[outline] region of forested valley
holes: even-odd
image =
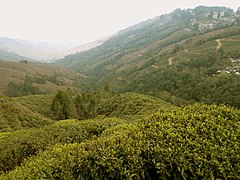
[[[72,54],[58,60],[53,64],[37,63],[27,59],[13,62],[7,61],[17,55],[8,53],[0,57],[0,180],[51,179],[160,179],[240,179],[240,50],[240,7],[235,13],[232,9],[225,7],[212,7],[200,6],[193,9],[177,9],[170,13],[153,18],[120,31],[97,46],[85,51]]]

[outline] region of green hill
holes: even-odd
[[[25,129],[41,127],[45,125],[51,124],[53,121],[41,114],[36,111],[34,111],[28,107],[12,99],[1,96],[0,99],[0,132],[8,131],[12,131],[21,129]]]
[[[31,88],[33,87],[38,88],[41,93],[50,93],[55,91],[58,89],[65,89],[68,87],[78,88],[83,88],[87,79],[85,75],[76,72],[70,69],[57,66],[49,64],[32,63],[27,61],[14,62],[2,61],[0,59],[0,93],[3,95],[16,96],[27,95],[31,95]],[[9,85],[10,82],[13,82],[14,85],[10,86]],[[29,90],[30,92],[26,91]]]
[[[54,96],[53,94],[45,94],[43,95],[32,95],[19,97],[13,98],[12,97],[13,101],[14,101],[21,104],[22,105],[27,107],[32,111],[40,114],[48,118],[52,118],[52,116],[50,110],[51,105],[52,101],[52,100]]]
[[[239,170],[240,166],[239,151],[239,123],[240,111],[226,106],[206,105],[197,104],[168,111],[162,110],[155,114],[150,115],[146,118],[131,122],[127,122],[120,119],[99,119],[84,121],[60,121],[53,125],[34,130],[0,134],[0,148],[2,153],[0,155],[1,162],[0,166],[2,174],[0,178],[5,180],[26,179],[141,179],[239,179]]]
[[[59,121],[52,125],[41,128],[37,128],[12,132],[4,133],[0,133],[0,148],[1,152],[0,157],[0,174],[12,170],[18,166],[20,166],[23,161],[31,156],[33,156],[51,147],[56,144],[63,144],[80,143],[87,139],[98,136],[106,129],[117,125],[125,123],[125,121],[120,119],[108,118],[110,119],[99,119],[83,121],[71,120]]]
[[[240,96],[238,89],[239,88],[240,72],[239,65],[231,63],[231,59],[237,62],[240,57],[239,51],[240,37],[239,17],[230,9],[222,7],[205,7],[201,6],[193,9],[182,10],[178,9],[169,14],[163,15],[146,21],[121,31],[101,45],[91,50],[67,56],[63,59],[56,62],[58,63],[73,68],[82,73],[86,74],[90,78],[92,87],[99,88],[109,83],[113,90],[119,92],[137,92],[152,95],[163,98],[177,105],[193,101],[208,103],[224,103],[239,107],[240,105],[238,100]]]
[[[0,131],[11,131],[20,129],[29,128],[41,127],[45,125],[53,122],[54,116],[51,110],[51,105],[54,98],[54,94],[44,94],[42,95],[31,95],[13,98],[1,97],[1,116],[0,114],[1,124]],[[96,115],[102,117],[113,117],[133,120],[147,114],[156,112],[160,109],[166,109],[166,110],[174,108],[174,106],[160,99],[153,97],[135,93],[126,93],[113,95],[109,94],[99,93],[94,93],[97,99],[96,103]]]
[[[181,10],[177,9],[170,13],[146,21],[121,31],[98,46],[90,50],[68,56],[58,61],[59,66],[48,64],[38,64],[23,60],[19,62],[12,62],[0,61],[0,180],[45,179],[176,179],[240,179],[240,158],[239,154],[240,140],[240,52],[240,16],[231,9],[224,7],[210,7],[200,6],[194,9]]]
[[[138,117],[141,116],[156,112],[160,109],[164,109],[166,110],[174,108],[175,107],[171,104],[159,99],[150,96],[134,93],[124,93],[122,94],[118,94],[107,98],[103,98],[100,102],[97,107],[97,113],[101,115],[104,115],[110,117],[120,117],[131,118],[134,116]]]

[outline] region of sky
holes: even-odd
[[[59,44],[69,44],[78,45],[93,41],[97,39],[111,35],[122,29],[140,22],[163,14],[172,12],[176,8],[186,9],[187,8],[193,8],[200,5],[215,6],[224,6],[229,7],[235,10],[240,6],[240,0],[157,0],[0,0],[0,37],[6,37],[23,39],[33,41],[45,42]]]

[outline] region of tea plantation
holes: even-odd
[[[56,124],[40,129],[25,131],[19,131],[11,133],[4,133],[0,135],[1,151],[0,161],[2,174],[0,179],[18,180],[23,179],[240,179],[240,163],[240,111],[231,107],[212,105],[195,104],[174,109],[170,111],[159,110],[159,112],[138,120],[128,122],[118,119],[100,119],[81,121],[70,120],[57,122]]]

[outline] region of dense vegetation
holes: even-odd
[[[211,106],[196,104],[196,105],[180,108],[169,112],[165,111],[161,111],[146,118],[137,121],[114,126],[106,129],[100,132],[100,136],[83,142],[79,141],[68,141],[68,136],[73,137],[72,133],[61,136],[67,144],[60,144],[52,146],[45,151],[40,152],[37,156],[33,156],[28,159],[19,167],[7,174],[2,175],[0,179],[97,179],[200,179],[238,179],[240,166],[239,152],[240,140],[239,142],[240,111],[229,107],[212,105]],[[1,142],[12,137],[3,134]],[[69,121],[68,126],[76,128]],[[49,128],[49,135],[52,127],[60,126],[58,124]],[[97,121],[95,126],[102,121]],[[13,148],[18,145],[14,145],[10,147]],[[23,147],[28,147],[30,143],[25,146]],[[78,136],[79,132],[74,136]]]
[[[0,131],[11,131],[26,128],[41,127],[54,121],[52,120],[57,120],[73,118],[81,120],[86,119],[93,118],[97,116],[108,117],[120,117],[126,119],[136,119],[137,117],[158,111],[158,109],[169,108],[173,107],[172,105],[160,99],[135,93],[126,93],[114,95],[105,90],[93,92],[88,92],[82,93],[78,91],[76,92],[69,89],[65,91],[59,91],[55,94],[31,95],[13,98],[0,97],[0,101],[1,113],[0,118],[1,124]]]
[[[24,96],[28,95],[41,94],[43,93],[39,88],[34,86],[32,83],[26,81],[22,83],[22,82],[17,83],[11,82],[8,84],[7,95],[7,96],[12,97]]]
[[[0,148],[1,152],[0,157],[0,174],[8,171],[13,169],[17,166],[21,165],[24,159],[28,158],[41,152],[57,144],[64,144],[79,143],[86,139],[96,136],[100,135],[105,129],[125,122],[124,120],[118,119],[97,119],[95,120],[80,121],[74,120],[60,121],[50,126],[45,127],[40,129],[26,130],[17,131],[12,133],[4,133],[0,134]]]
[[[207,7],[201,6],[194,9],[181,10],[177,9],[170,13],[146,21],[121,31],[101,45],[90,50],[68,56],[56,63],[74,68],[78,73],[72,70],[49,65],[35,64],[24,60],[19,63],[12,63],[0,61],[0,93],[13,97],[0,96],[0,179],[6,180],[37,179],[166,179],[240,179],[240,148],[240,90],[240,10],[235,13],[231,9],[223,7]],[[200,101],[205,104],[195,104]]]
[[[38,113],[47,118],[53,119],[51,110],[50,112],[51,105],[54,95],[55,94],[43,94],[41,95],[32,95],[24,96],[20,97],[12,98],[12,100],[22,105],[27,107],[28,108],[33,112]]]
[[[159,99],[153,97],[135,93],[128,93],[118,94],[114,95],[109,92],[105,90],[98,91],[85,93],[74,93],[69,89],[65,91],[58,91],[55,95],[52,101],[50,109],[53,115],[57,120],[64,119],[68,119],[75,118],[81,120],[86,119],[93,118],[99,115],[106,117],[121,117],[121,118],[125,117],[129,118],[129,116],[135,116],[146,115],[155,112],[159,109],[173,107],[171,104]]]
[[[216,72],[220,69],[224,67],[231,66],[230,61],[223,59],[219,59],[213,55],[212,56],[198,57],[192,59],[186,62],[181,62],[177,64],[170,67],[162,68],[161,71],[156,71],[152,74],[138,79],[133,83],[129,84],[126,90],[129,91],[134,90],[142,93],[147,92],[152,95],[159,96],[167,100],[169,96],[163,97],[165,96],[158,92],[164,91],[168,92],[170,97],[173,95],[188,101],[198,101],[210,104],[215,102],[219,104],[224,103],[240,108],[240,90],[239,92],[240,84],[240,76],[235,74],[230,74],[226,72]],[[170,98],[168,101],[178,105],[187,102],[182,100],[175,101]]]
[[[57,63],[72,67],[80,72],[87,74],[93,80],[88,82],[94,88],[99,89],[105,84],[110,84],[114,92],[136,92],[160,97],[176,105],[184,104],[193,102],[216,103],[220,104],[225,103],[239,108],[239,90],[240,74],[239,64],[232,64],[230,59],[239,60],[239,55],[240,41],[239,37],[240,27],[238,23],[238,16],[233,10],[223,7],[207,7],[201,6],[191,10],[182,10],[178,9],[169,14],[154,18],[121,31],[117,35],[103,43],[104,44],[88,51],[68,56],[61,60],[57,61]],[[217,40],[221,42],[221,46],[217,49]],[[226,70],[231,68],[231,71]]]
[[[0,132],[8,131],[12,131],[27,128],[27,129],[32,128],[41,127],[45,125],[47,125],[53,122],[53,121],[43,115],[16,101],[12,99],[1,96],[0,97]]]
[[[103,98],[99,103],[97,107],[97,113],[100,115],[108,116],[113,117],[126,117],[128,118],[132,116],[136,116],[147,115],[151,113],[157,112],[159,109],[163,109],[174,108],[171,104],[164,101],[160,99],[154,98],[150,96],[143,95],[135,93],[124,93],[122,94],[118,94],[107,98]]]

